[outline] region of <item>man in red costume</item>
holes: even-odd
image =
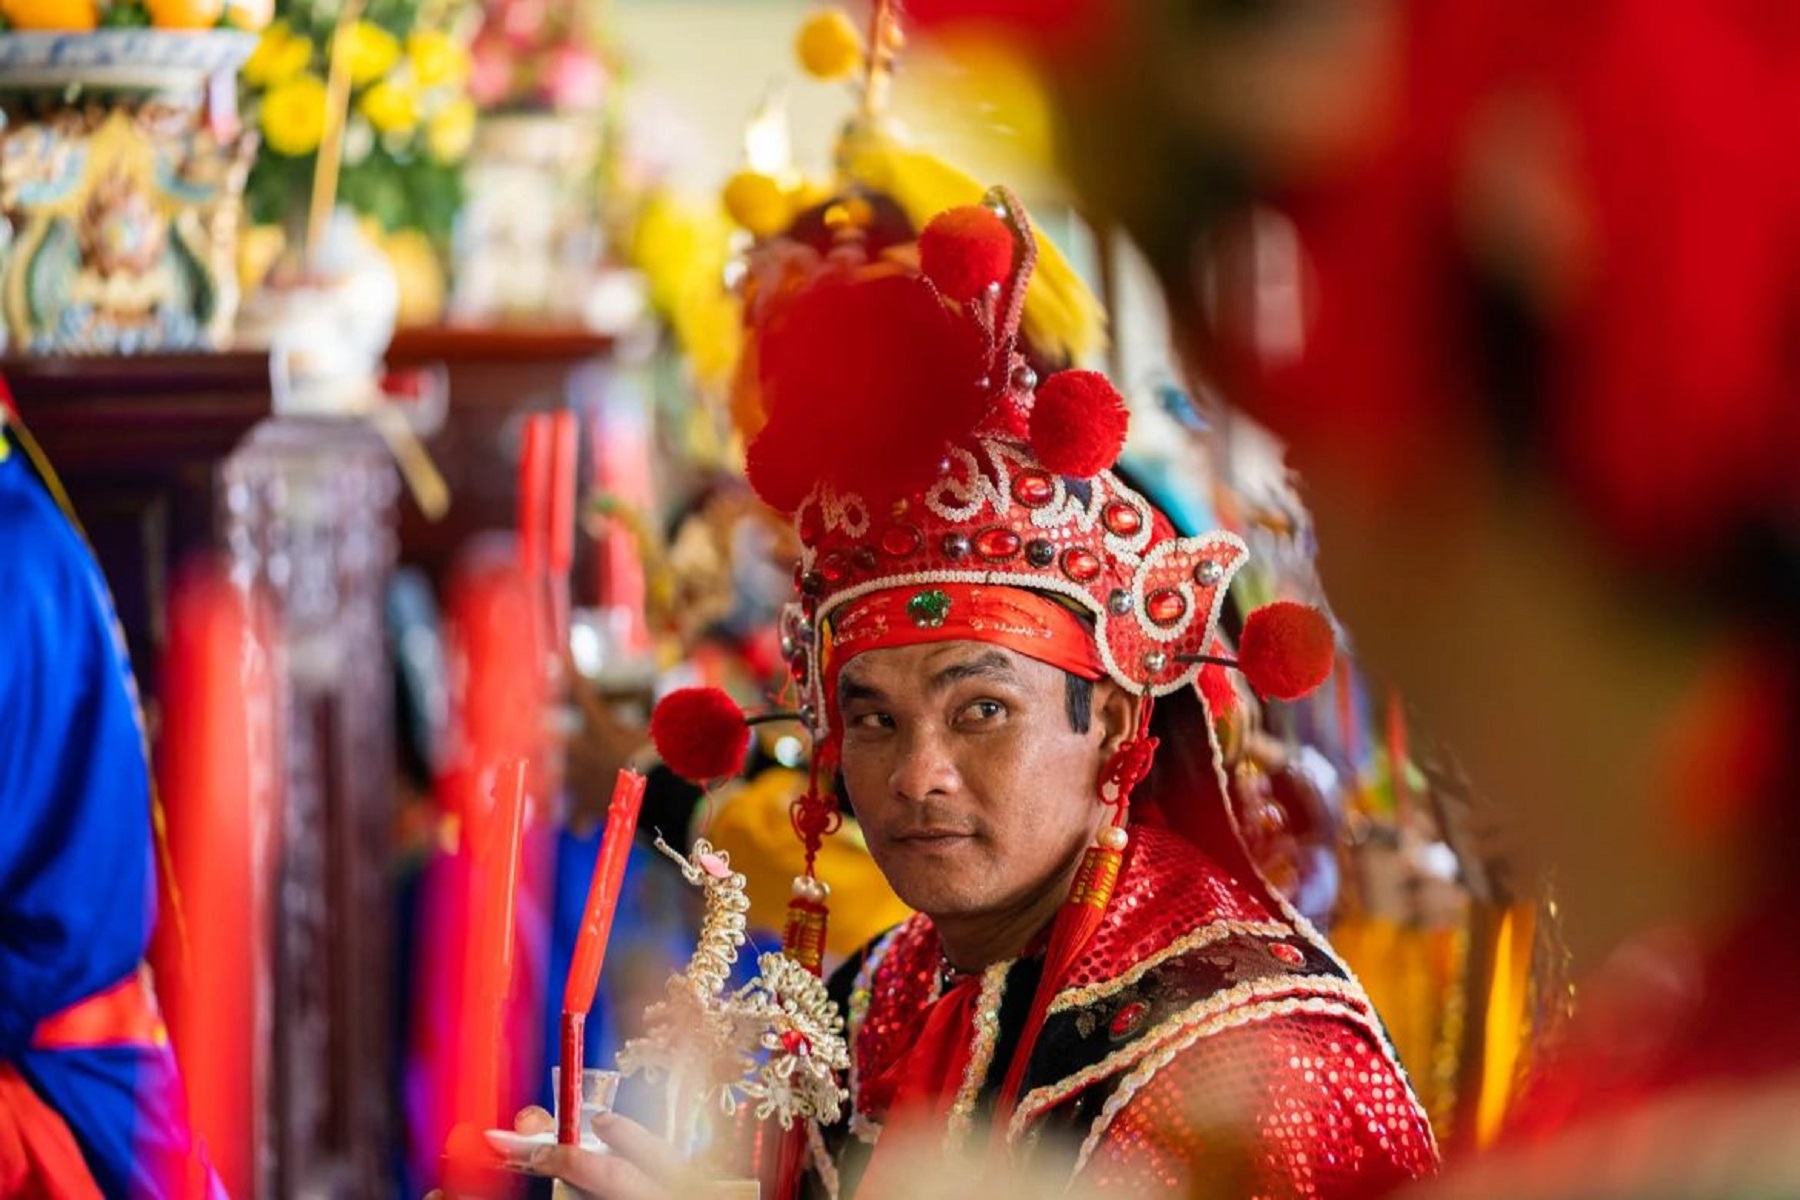
[[[1110,471],[1126,431],[1123,400],[1099,374],[1077,370],[1040,376],[1018,329],[1037,241],[1017,204],[1000,194],[937,218],[918,239],[920,269],[871,247],[852,206],[826,216],[830,245],[785,247],[780,295],[760,294],[757,352],[766,425],[749,449],[750,478],[764,499],[793,516],[804,549],[785,640],[822,762],[835,762],[878,865],[916,915],[857,954],[832,980],[852,1048],[846,1109],[832,1126],[808,1130],[808,1191],[825,1196],[916,1194],[924,1180],[1051,1178],[1081,1190],[1234,1195],[1369,1195],[1433,1170],[1433,1136],[1362,989],[1317,935],[1255,873],[1229,820],[1200,682],[1204,673],[1239,665],[1262,694],[1290,698],[1320,681],[1299,659],[1330,659],[1330,634],[1292,605],[1252,614],[1232,660],[1216,627],[1225,589],[1246,553],[1230,533],[1186,537]],[[615,1158],[545,1147],[532,1165],[602,1195],[644,1195],[658,1169],[632,1151],[642,1132],[606,1117]],[[829,800],[813,794],[797,806],[795,826],[812,846],[832,825]],[[796,912],[822,921],[826,887],[808,874],[795,882]]]
[[[1800,179],[1787,154],[1800,110],[1800,30],[1790,6],[1696,0],[1571,5],[1465,0],[1426,5],[1265,5],[921,0],[911,13],[1003,31],[1051,74],[1063,157],[1086,208],[1116,221],[1149,253],[1196,364],[1289,443],[1319,522],[1322,573],[1366,658],[1414,699],[1423,718],[1518,823],[1517,850],[1555,871],[1562,931],[1581,987],[1575,1019],[1546,1056],[1499,1146],[1443,1179],[1449,1195],[1800,1195],[1791,1128],[1800,1088],[1800,872],[1800,738],[1800,356]],[[1293,315],[1296,336],[1269,340],[1257,317],[1272,305]]]

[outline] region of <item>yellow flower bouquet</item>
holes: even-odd
[[[344,33],[349,92],[338,178],[338,201],[393,234],[424,235],[440,256],[447,255],[452,227],[463,200],[463,163],[473,139],[476,111],[468,90],[470,59],[456,0],[375,0]],[[251,173],[246,194],[252,222],[293,228],[304,219],[321,140],[327,133],[329,63],[339,5],[321,0],[284,0],[242,73],[245,114],[260,131],[264,147]]]

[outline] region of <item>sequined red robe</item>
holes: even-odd
[[[1100,928],[1056,997],[998,1151],[1010,1174],[1045,1172],[1084,1191],[1231,1196],[1367,1196],[1434,1170],[1438,1158],[1432,1134],[1362,989],[1324,949],[1278,916],[1185,840],[1164,830],[1136,828],[1118,887]],[[907,1195],[926,1170],[969,1171],[877,1148],[900,1079],[932,1060],[950,1064],[935,1095],[911,1111],[930,1113],[927,1136],[948,1152],[996,1152],[991,1116],[1042,970],[1041,958],[998,964],[977,977],[947,981],[937,934],[928,918],[917,916],[875,941],[834,976],[833,989],[847,1013],[852,1051],[851,1111],[832,1128],[814,1131],[809,1192],[822,1197],[865,1191]],[[948,1045],[928,1045],[934,1015]]]

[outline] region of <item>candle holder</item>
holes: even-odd
[[[581,1073],[578,1123],[580,1134],[580,1146],[585,1149],[605,1151],[605,1144],[592,1129],[593,1119],[613,1110],[622,1075],[619,1071],[601,1068],[584,1068]],[[563,1097],[561,1082],[561,1067],[555,1064],[551,1069],[553,1094],[556,1098],[556,1116],[560,1126]]]

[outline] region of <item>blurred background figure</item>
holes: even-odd
[[[161,816],[153,796],[143,717],[107,588],[79,529],[60,505],[61,488],[12,413],[10,395],[0,393],[0,585],[10,622],[0,665],[0,940],[0,1193],[22,1196],[222,1197],[223,1193],[188,1125],[186,1099],[146,958],[158,903]]]
[[[1061,160],[1092,213],[1124,230],[1152,263],[1193,369],[1286,440],[1319,526],[1320,570],[1370,667],[1403,689],[1427,726],[1517,824],[1504,842],[1479,812],[1462,824],[1493,862],[1550,871],[1580,988],[1580,1013],[1554,1066],[1540,1071],[1506,1148],[1448,1188],[1706,1195],[1794,1189],[1796,1176],[1763,1122],[1792,1093],[1799,1062],[1793,876],[1779,860],[1794,838],[1797,528],[1794,362],[1799,198],[1783,150],[1794,130],[1800,27],[1777,7],[1675,1],[1557,8],[1470,0],[1418,10],[1392,5],[1097,5],[1075,1],[1044,12],[1000,2],[916,7],[970,36],[969,18],[1036,62],[1052,81]]]

